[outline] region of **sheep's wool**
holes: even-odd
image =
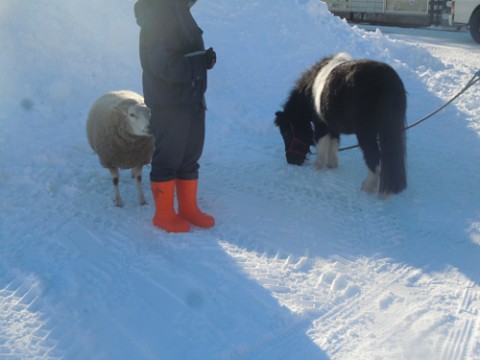
[[[149,164],[154,150],[154,136],[139,136],[131,134],[131,129],[121,112],[110,108],[105,109],[97,102],[92,108],[87,123],[87,130],[88,140],[93,150],[98,154],[101,165],[107,168],[112,168],[129,169],[141,165]]]

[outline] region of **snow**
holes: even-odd
[[[206,148],[202,157],[199,201],[203,209],[216,217],[217,225],[211,230],[194,229],[188,234],[167,234],[151,226],[153,210],[148,181],[143,184],[149,206],[137,205],[135,183],[123,171],[120,188],[126,207],[115,208],[110,174],[99,165],[86,140],[85,123],[90,104],[107,90],[128,89],[141,92],[141,76],[138,57],[138,29],[133,16],[133,0],[1,1],[0,6],[0,35],[2,39],[0,91],[0,320],[0,358],[23,359],[480,359],[480,172],[480,101],[477,84],[442,112],[408,133],[408,189],[386,201],[359,191],[367,171],[358,149],[341,153],[339,169],[316,171],[311,158],[303,168],[286,165],[280,133],[273,125],[273,117],[301,72],[320,58],[338,52],[348,52],[355,58],[371,58],[389,63],[399,72],[408,91],[408,122],[415,121],[449,100],[480,68],[480,49],[466,32],[352,26],[330,14],[323,3],[314,0],[198,2],[192,11],[205,32],[206,45],[215,47],[219,59],[209,78]],[[343,146],[356,142],[354,138],[342,137]]]

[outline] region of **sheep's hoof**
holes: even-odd
[[[144,193],[142,193],[138,195],[138,198],[137,198],[140,205],[143,206],[147,205],[147,202],[143,194]]]
[[[114,199],[114,203],[116,207],[123,208],[124,206],[124,204],[122,200],[120,200],[116,199],[115,201]]]

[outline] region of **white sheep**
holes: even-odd
[[[143,166],[150,163],[154,149],[154,138],[149,132],[151,111],[145,104],[142,96],[132,91],[123,90],[110,92],[102,96],[95,102],[90,110],[87,121],[87,135],[90,146],[97,153],[101,165],[109,170],[112,175],[115,195],[115,205],[119,207],[124,206],[119,191],[119,169],[132,169],[132,178],[136,178],[139,204],[146,204],[141,182],[141,175]]]

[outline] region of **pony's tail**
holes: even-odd
[[[385,105],[383,113],[386,117],[379,123],[379,141],[381,152],[381,160],[380,183],[379,190],[380,194],[386,196],[399,193],[404,190],[407,186],[406,155],[406,133],[405,129],[406,123],[406,96],[401,79],[398,87],[391,97],[384,99],[386,101],[381,103]],[[390,91],[384,94],[392,94]]]

